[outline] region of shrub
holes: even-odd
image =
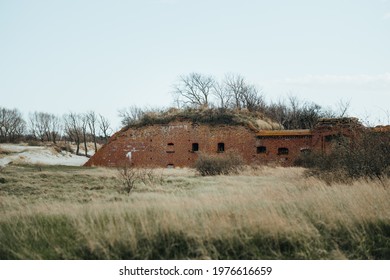
[[[139,176],[138,174],[138,170],[131,166],[132,165],[125,165],[121,167],[123,168],[118,169],[119,177],[122,182],[123,186],[122,190],[127,193],[130,194],[130,192],[134,189]]]
[[[296,164],[310,169],[309,174],[322,178],[329,182],[334,181],[348,181],[361,178],[376,179],[382,180],[383,177],[390,176],[390,134],[368,131],[366,131],[351,139],[345,138],[341,138],[334,142],[331,153],[323,154],[316,152],[304,155],[297,159]]]
[[[162,184],[164,181],[162,174],[156,174],[153,169],[143,168],[136,168],[129,164],[125,164],[120,168],[118,170],[118,175],[121,182],[122,186],[119,191],[124,192],[128,194],[140,184],[148,185],[153,186],[151,185]]]
[[[378,133],[368,132],[363,134],[355,141],[348,146],[341,147],[340,161],[342,166],[345,166],[345,169],[349,177],[354,178],[365,177],[369,177],[370,179],[377,178],[381,179],[382,177],[390,175],[389,171],[390,163],[390,133]]]
[[[233,153],[229,153],[221,155],[209,155],[203,154],[199,155],[198,159],[195,164],[195,167],[201,176],[208,176],[221,175],[236,174],[242,169],[243,165],[243,160],[240,156]]]

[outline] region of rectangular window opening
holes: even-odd
[[[266,153],[267,151],[266,147],[264,146],[259,146],[256,148],[257,154]]]
[[[173,143],[169,143],[167,144],[167,148],[166,152],[169,153],[174,153],[175,152],[174,148],[174,144]]]
[[[192,143],[192,152],[196,152],[199,151],[199,144],[197,143]]]
[[[278,155],[285,155],[289,154],[289,149],[284,147],[280,147],[282,148],[278,148]]]
[[[217,152],[221,153],[225,151],[225,147],[224,143],[218,143],[217,148]]]

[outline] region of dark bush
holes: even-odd
[[[228,153],[220,155],[211,155],[203,154],[199,155],[198,159],[195,164],[195,167],[201,176],[209,176],[220,175],[237,174],[242,168],[244,163],[242,158],[240,156],[233,153]]]
[[[334,142],[331,152],[324,154],[317,152],[302,155],[296,162],[297,165],[309,168],[309,173],[330,181],[345,181],[362,178],[377,179],[381,179],[386,176],[390,176],[390,133],[367,131],[358,134],[351,138],[341,137]]]

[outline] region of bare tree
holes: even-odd
[[[233,104],[233,108],[238,110],[242,109],[242,97],[245,93],[247,90],[247,86],[244,77],[240,75],[236,74],[227,74],[225,77],[224,81],[228,93],[231,97]]]
[[[301,108],[300,112],[299,117],[298,116],[299,121],[297,129],[311,129],[317,124],[319,119],[322,118],[326,117],[327,112],[323,110],[320,106],[314,103],[305,103],[305,106]]]
[[[96,154],[97,151],[97,141],[96,128],[98,120],[97,117],[96,113],[93,111],[91,111],[86,114],[86,116],[88,125],[90,134],[91,134],[92,140],[94,144],[94,148]]]
[[[224,80],[226,95],[230,96],[230,99],[232,102],[231,106],[235,109],[247,109],[250,111],[264,111],[266,105],[264,99],[262,95],[262,90],[252,84],[247,83],[244,77],[240,75],[236,74],[227,74]]]
[[[182,103],[187,106],[194,107],[209,107],[210,100],[209,100],[213,90],[215,82],[214,78],[211,76],[205,75],[198,73],[190,73],[189,75],[180,77],[179,83],[173,86],[174,90],[173,92],[176,100],[178,104]]]
[[[81,116],[80,114],[81,124],[82,138],[84,146],[84,153],[87,158],[88,156],[88,148],[87,144],[88,140],[88,118],[87,114],[82,114]]]
[[[288,109],[283,100],[280,99],[276,102],[271,102],[271,104],[267,106],[266,112],[265,114],[269,117],[277,122],[283,127],[286,128],[285,126],[288,113]]]
[[[252,112],[257,111],[264,111],[264,110],[266,106],[264,99],[261,93],[261,89],[258,89],[256,86],[252,85],[246,85],[246,90],[242,93],[241,97],[241,101],[242,107],[247,109]]]
[[[29,123],[31,134],[35,137],[33,138],[38,139],[43,142],[44,140],[48,141],[47,137],[49,133],[47,132],[48,126],[48,121],[46,117],[45,113],[39,112],[35,112],[29,115]]]
[[[82,136],[81,119],[80,115],[75,113],[70,113],[66,115],[65,114],[64,120],[65,118],[65,132],[67,135],[71,140],[72,141],[76,143],[76,154],[78,155],[79,153]]]
[[[22,136],[25,130],[25,121],[24,121],[21,113],[16,109],[12,109],[12,110],[0,107],[0,142],[15,142],[18,138]]]
[[[282,126],[286,129],[309,129],[313,128],[318,121],[318,119],[328,116],[330,112],[325,111],[318,105],[314,103],[310,103],[299,99],[295,96],[290,95],[287,100],[280,100],[276,103],[272,103],[265,108],[265,115],[278,122]]]
[[[102,133],[106,143],[107,143],[109,137],[110,131],[110,124],[108,119],[103,116],[104,115],[99,114],[99,126],[101,133]]]
[[[300,109],[301,104],[297,97],[292,95],[289,95],[288,98],[288,105],[287,103],[288,112],[287,116],[286,123],[288,123],[288,129],[293,129],[298,128],[298,121],[299,123],[298,117]]]
[[[61,132],[61,120],[56,116],[52,114],[41,112],[35,112],[29,115],[29,124],[31,133],[35,138],[41,141],[51,141],[55,144],[60,136]]]
[[[336,112],[336,116],[340,118],[345,117],[348,115],[348,111],[350,107],[351,101],[352,100],[347,100],[347,101],[340,99],[337,104],[336,106],[337,106]]]
[[[54,144],[56,144],[57,140],[61,137],[62,131],[62,122],[60,118],[58,116],[52,115],[51,117],[50,128],[51,138]]]
[[[231,100],[231,96],[228,91],[225,84],[224,83],[220,83],[216,81],[214,84],[213,89],[213,94],[216,98],[218,101],[217,106],[222,109],[226,109],[230,106]]]

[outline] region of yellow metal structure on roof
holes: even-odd
[[[310,136],[312,135],[312,131],[308,129],[303,129],[301,130],[262,130],[257,133],[257,136],[281,136],[279,137],[288,136]]]

